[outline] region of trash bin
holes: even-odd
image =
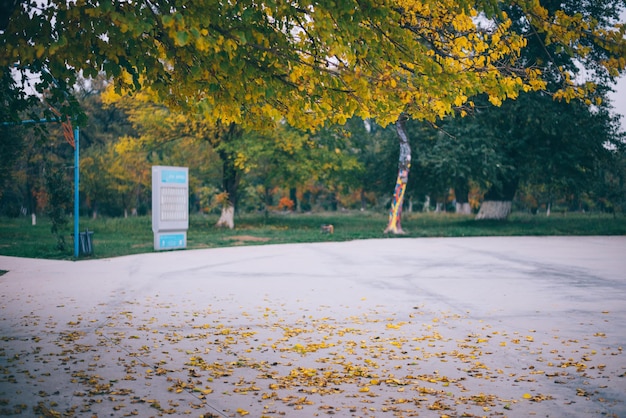
[[[92,238],[94,231],[90,231],[86,228],[85,232],[79,232],[79,255],[93,255],[93,238]]]

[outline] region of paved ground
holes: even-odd
[[[75,262],[0,257],[0,269],[9,271],[0,277],[0,415],[45,416],[163,416],[292,417],[471,416],[550,417],[626,416],[626,355],[626,237],[521,237],[517,238],[391,239],[335,243],[267,246],[171,252]]]

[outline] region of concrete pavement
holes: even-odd
[[[0,269],[9,271],[0,277],[0,415],[45,416],[196,416],[307,417],[331,415],[344,417],[417,416],[548,416],[553,417],[626,416],[626,272],[626,237],[496,237],[480,238],[381,239],[336,243],[258,246],[156,253],[78,262],[24,259],[0,256]]]

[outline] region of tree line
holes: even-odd
[[[192,207],[205,211],[221,205],[221,223],[231,225],[233,211],[279,208],[352,207],[366,204],[390,207],[389,232],[401,233],[401,212],[417,205],[445,208],[454,201],[461,211],[473,210],[480,201],[479,218],[504,218],[511,210],[513,197],[531,210],[565,203],[569,208],[615,210],[623,198],[623,136],[606,100],[607,89],[626,67],[626,25],[618,19],[624,5],[621,0],[600,0],[595,2],[382,0],[262,2],[186,1],[112,2],[51,0],[44,4],[11,1],[3,5],[0,23],[3,142],[2,207],[31,211],[62,192],[64,166],[66,149],[48,138],[59,137],[52,125],[35,125],[31,136],[17,127],[25,117],[55,119],[81,126],[85,139],[83,208],[92,214],[146,212],[146,166],[156,164],[194,165]],[[396,187],[390,197],[377,187],[392,187]],[[36,177],[46,178],[45,187],[36,185]]]
[[[381,210],[389,208],[398,155],[396,132],[392,126],[382,127],[371,120],[354,117],[342,125],[329,125],[312,133],[280,123],[273,131],[245,131],[236,125],[225,125],[175,112],[144,97],[116,96],[106,79],[85,80],[74,92],[86,114],[87,121],[81,129],[81,214],[91,216],[124,216],[150,213],[152,165],[189,166],[191,209],[200,213],[220,212],[227,202],[239,211]],[[519,211],[579,210],[623,211],[625,202],[626,154],[618,117],[612,114],[608,101],[592,109],[578,102],[562,103],[540,93],[527,93],[498,107],[481,106],[472,116],[445,118],[436,124],[411,120],[405,126],[412,140],[412,174],[406,190],[405,211],[438,211],[476,213],[484,200],[497,193],[497,200],[512,202]],[[47,212],[51,199],[72,186],[72,149],[65,141],[56,123],[35,127],[20,126],[4,127],[2,160],[3,180],[0,213],[10,216]],[[65,191],[67,210],[71,205],[71,192]]]

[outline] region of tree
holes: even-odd
[[[309,134],[313,144],[310,154],[310,160],[309,169],[313,174],[305,184],[317,190],[327,197],[321,204],[333,211],[338,209],[340,204],[339,196],[343,191],[347,191],[356,186],[356,177],[361,172],[362,168],[357,158],[356,145],[344,127],[334,126],[326,126]]]
[[[16,6],[0,39],[5,51],[0,61],[3,69],[18,63],[19,73],[39,72],[42,78],[35,88],[63,102],[58,92],[74,84],[78,71],[91,78],[103,71],[114,78],[119,88],[150,87],[167,103],[185,108],[197,105],[225,124],[257,125],[279,116],[284,117],[293,125],[319,125],[327,121],[345,121],[349,115],[375,116],[382,125],[396,121],[401,112],[416,118],[432,119],[450,113],[484,91],[495,104],[525,89],[544,87],[537,68],[526,69],[515,60],[527,41],[510,28],[514,22],[490,0],[460,1],[346,1],[339,4],[333,1],[275,3],[204,1],[103,2],[84,0],[75,3],[53,0],[42,5],[23,2]],[[614,75],[625,66],[618,58],[623,51],[623,27],[610,28],[586,15],[567,15],[567,10],[548,10],[536,1],[514,2],[530,29],[544,34],[545,41],[569,49],[578,56],[593,58],[583,46],[591,40],[602,45],[606,53],[596,68],[605,68]],[[561,93],[569,97],[583,92],[571,83]]]
[[[25,148],[25,142],[21,136],[18,128],[9,126],[0,126],[0,133],[1,137],[0,144],[0,214],[6,216],[16,217],[20,215],[22,208],[26,206],[24,197],[20,190],[21,189],[19,179],[24,172],[19,172],[20,164]]]
[[[610,114],[610,104],[604,101],[599,105],[590,108],[580,101],[567,102],[555,101],[546,93],[526,93],[514,101],[507,101],[497,108],[477,105],[474,114],[465,118],[448,118],[440,123],[437,129],[421,130],[422,123],[414,122],[407,128],[410,134],[424,139],[415,142],[417,158],[415,172],[419,182],[430,186],[429,190],[420,189],[419,193],[430,193],[454,188],[458,200],[469,183],[476,184],[486,191],[485,200],[492,203],[482,207],[481,218],[505,218],[511,208],[516,191],[523,187],[526,197],[550,207],[551,202],[565,197],[571,201],[578,200],[586,193],[593,193],[604,182],[601,178],[615,164],[623,145],[623,135],[619,131],[619,118]],[[535,202],[534,209],[540,204]]]
[[[116,180],[118,191],[124,197],[125,214],[130,206],[135,207],[140,206],[144,195],[150,188],[150,166],[159,164],[190,166],[190,187],[196,196],[203,194],[200,190],[207,183],[197,178],[199,166],[205,171],[216,164],[214,154],[219,155],[222,191],[220,195],[222,214],[216,225],[234,228],[234,211],[238,198],[238,188],[241,178],[237,149],[232,144],[238,142],[243,132],[239,126],[233,123],[225,125],[218,121],[208,120],[201,115],[190,112],[186,114],[175,112],[163,105],[154,101],[154,96],[148,91],[141,90],[132,95],[120,95],[115,93],[111,87],[103,93],[103,100],[107,106],[125,110],[136,134],[124,136],[117,141],[109,151],[111,162],[107,172]],[[204,158],[204,164],[197,164],[197,158]],[[199,146],[202,141],[205,147]]]
[[[273,203],[273,192],[279,188],[293,190],[304,187],[308,182],[316,180],[325,167],[328,172],[329,166],[324,166],[321,157],[325,148],[313,135],[293,128],[285,124],[278,124],[274,131],[244,134],[242,138],[243,142],[231,144],[238,153],[239,163],[247,177],[250,184],[261,189],[262,201],[266,216]],[[294,208],[296,207],[296,195],[290,200]]]
[[[16,88],[15,81],[11,76],[9,68],[0,69],[0,122],[4,122],[0,127],[0,133],[1,137],[0,146],[0,213],[8,214],[16,216],[19,212],[19,205],[15,204],[17,200],[11,183],[15,176],[15,166],[25,148],[25,142],[22,137],[23,127],[19,125],[20,120],[15,115],[15,111],[19,112],[24,110],[25,102],[20,100]],[[0,21],[0,25],[4,24]]]
[[[240,126],[234,122],[224,124],[218,121],[215,127],[216,129],[212,139],[212,144],[217,151],[222,163],[222,184],[224,195],[221,214],[216,226],[223,227],[234,228],[234,214],[239,198],[239,186],[241,179],[242,171],[236,162],[237,154],[232,144],[242,138],[244,132]]]
[[[441,204],[448,197],[449,191],[453,189],[456,202],[456,213],[471,213],[469,194],[471,185],[486,186],[486,182],[498,168],[502,166],[501,158],[495,150],[492,144],[494,140],[493,132],[470,116],[463,118],[448,117],[435,126],[431,124],[417,121],[413,121],[406,126],[410,136],[419,138],[414,144],[414,152],[417,156],[415,163],[414,174],[419,181],[414,183],[408,190],[412,194],[434,197]]]
[[[396,143],[397,133],[394,125],[383,127],[371,119],[364,120],[354,116],[343,127],[347,132],[346,136],[349,143],[349,147],[356,158],[359,166],[357,170],[352,170],[353,179],[351,183],[359,191],[360,207],[364,211],[368,203],[376,204],[385,202],[378,202],[377,196],[388,195],[388,191],[397,180],[398,153],[399,149]],[[410,131],[412,125],[411,121],[407,121],[407,128],[409,136],[415,135],[415,132]]]
[[[225,2],[219,0],[189,1],[104,2],[93,0],[71,2],[52,0],[42,5],[29,2],[16,5],[0,38],[4,52],[0,57],[1,68],[17,65],[19,91],[25,91],[29,72],[42,77],[35,87],[66,114],[76,114],[75,103],[65,96],[80,70],[89,78],[103,72],[112,77],[118,90],[149,88],[167,106],[202,112],[206,118],[226,126],[259,127],[273,126],[281,117],[291,125],[311,129],[329,122],[343,123],[352,115],[376,119],[382,126],[398,121],[399,115],[432,121],[472,105],[472,98],[483,93],[494,106],[517,97],[520,91],[546,88],[540,69],[551,64],[519,60],[521,50],[526,46],[528,33],[541,34],[543,45],[552,45],[584,63],[595,63],[590,68],[614,78],[624,67],[624,26],[610,27],[590,14],[569,14],[569,8],[544,8],[537,0],[511,1],[514,20],[496,7],[501,4],[493,0],[402,0],[379,0],[264,2],[249,0]],[[576,85],[572,79],[573,67],[559,66],[560,84],[555,94],[567,100],[582,97],[593,91],[593,84]],[[528,29],[520,34],[511,28],[518,21]],[[406,165],[400,162],[400,175]],[[590,42],[599,48],[588,48]]]
[[[521,181],[528,179],[530,167],[527,155],[542,156],[541,161],[534,171],[543,173],[543,177],[555,177],[557,168],[562,173],[575,171],[578,163],[571,157],[585,158],[577,149],[585,148],[588,155],[598,157],[602,147],[602,140],[592,141],[594,145],[584,146],[591,139],[600,137],[612,143],[615,137],[607,138],[613,130],[606,110],[594,111],[593,105],[602,105],[606,100],[606,90],[616,73],[617,68],[605,64],[613,60],[624,62],[625,52],[623,45],[614,50],[607,42],[613,42],[596,36],[592,32],[569,43],[554,42],[555,31],[538,31],[532,23],[552,16],[562,22],[562,26],[553,28],[556,32],[578,27],[584,29],[587,21],[592,22],[601,30],[610,28],[617,20],[625,4],[620,0],[599,0],[592,2],[544,2],[545,9],[541,13],[533,12],[529,13],[521,7],[509,6],[505,8],[514,21],[513,29],[528,38],[528,46],[522,52],[521,60],[528,63],[533,62],[543,67],[543,77],[546,82],[546,92],[562,103],[550,103],[550,98],[544,93],[530,93],[517,103],[508,103],[500,109],[486,107],[479,119],[496,132],[499,151],[506,161],[491,181],[477,219],[505,219],[510,212],[512,200]],[[581,87],[592,85],[582,107],[574,102],[570,103],[574,93],[561,90],[562,84],[577,80]]]
[[[80,132],[81,159],[80,164],[80,186],[84,205],[94,219],[100,215],[118,216],[126,210],[123,195],[118,194],[116,180],[112,173],[112,169],[118,162],[115,147],[120,138],[137,135],[123,107],[111,105],[105,105],[102,101],[102,95],[109,83],[102,75],[94,79],[87,80],[80,77],[73,91],[86,117]]]
[[[624,213],[626,210],[626,135],[622,134],[621,146],[614,150],[614,156],[609,163],[596,168],[598,172],[598,176],[601,180],[593,190],[593,194],[602,209],[611,212],[615,215],[619,212]]]
[[[70,205],[72,191],[70,185],[67,181],[62,171],[59,167],[55,167],[51,165],[47,165],[45,172],[45,179],[48,198],[47,213],[51,221],[51,232],[56,237],[57,243],[57,249],[65,252],[66,248],[65,238],[62,230],[68,223],[67,215]],[[78,237],[73,238],[78,240]]]
[[[483,184],[489,185],[478,219],[504,219],[509,214],[514,196],[520,185],[544,185],[546,202],[548,208],[555,196],[566,194],[575,195],[594,188],[590,185],[597,180],[597,164],[609,163],[613,156],[611,149],[619,146],[622,137],[618,134],[618,120],[610,116],[610,108],[604,104],[592,109],[579,102],[556,102],[546,95],[535,93],[521,96],[517,101],[504,103],[501,108],[487,110],[467,120],[459,121],[460,125],[479,124],[492,135],[492,140],[486,141],[498,157],[498,165],[489,169],[489,175],[483,177]]]
[[[404,196],[408,180],[408,176],[411,163],[411,149],[408,136],[405,128],[406,118],[401,116],[396,123],[397,134],[400,139],[400,151],[398,161],[398,174],[390,211],[388,224],[384,232],[386,233],[391,232],[396,234],[400,234],[404,233],[401,226],[401,218],[402,208],[404,201]]]

